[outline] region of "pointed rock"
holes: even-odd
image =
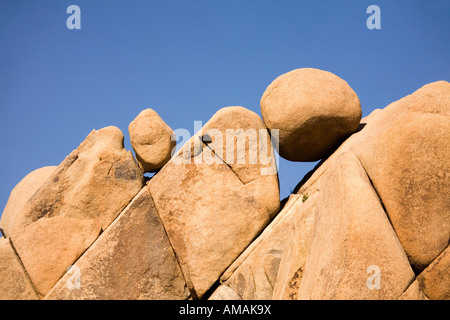
[[[223,284],[216,289],[208,300],[242,300],[242,298],[232,289],[228,286]]]
[[[360,162],[353,154],[345,152],[325,174],[321,181],[319,195],[313,239],[305,265],[298,293],[298,299],[396,299],[402,294],[414,277],[414,275],[404,251]]]
[[[160,220],[152,199],[146,186],[141,191],[108,228],[74,265],[79,270],[80,284],[79,289],[67,283],[74,283],[73,274],[67,272],[44,299],[54,300],[85,300],[89,299],[104,300],[123,300],[146,299],[176,300],[187,299],[189,295],[186,285],[173,251]]]

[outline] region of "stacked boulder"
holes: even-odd
[[[351,134],[358,128],[362,115],[359,98],[349,85],[344,80],[329,72],[310,68],[303,68],[294,70],[280,76],[271,83],[263,94],[261,101],[261,112],[265,123],[269,129],[279,129],[279,153],[283,158],[293,161],[317,161],[331,154],[345,137]]]
[[[172,131],[152,109],[143,110],[129,126],[130,136],[138,161],[123,146],[123,136],[118,128],[110,127],[91,132],[83,143],[58,166],[39,169],[27,176],[12,192],[0,223],[5,238],[0,240],[1,281],[3,285],[0,297],[6,299],[178,299],[201,298],[218,280],[221,275],[263,229],[278,211],[280,202],[277,172],[271,169],[275,167],[270,137],[262,120],[258,115],[242,107],[231,107],[220,110],[201,131],[212,135],[211,126],[224,134],[231,124],[235,128],[232,138],[244,143],[232,145],[217,134],[214,140],[208,142],[199,132],[175,155],[174,150],[175,137]],[[254,146],[247,132],[263,133],[257,139],[269,154],[250,163],[225,159],[218,153],[220,140],[223,153],[246,159],[254,153],[244,146]],[[164,167],[146,183],[142,173],[156,171]]]
[[[326,71],[306,68],[294,70],[276,79],[263,94],[261,101],[262,118],[244,107],[222,108],[176,152],[175,134],[153,109],[143,110],[128,127],[136,159],[123,146],[123,134],[116,126],[95,130],[58,166],[41,168],[29,174],[13,189],[0,221],[4,237],[0,238],[0,299],[284,299],[450,299],[449,249],[450,225],[449,132],[450,83],[443,81],[428,84],[412,94],[361,120],[361,106],[357,95],[344,80]],[[278,178],[273,148],[290,161],[322,161],[297,187],[287,200],[280,203]],[[150,180],[143,177],[145,172],[157,172]]]
[[[343,142],[335,151],[319,164],[297,187],[278,216],[221,277],[221,284],[210,299],[450,299],[450,261],[448,256],[450,232],[450,168],[448,160],[450,153],[450,122],[448,117],[450,102],[450,84],[444,80],[426,85],[412,94],[362,119],[359,129]],[[293,147],[280,135],[280,151],[302,158],[306,152],[298,146]],[[303,85],[303,81],[294,81],[287,75],[276,86],[285,88],[285,92],[296,91],[296,85]],[[262,107],[267,108],[267,90],[262,99]],[[272,120],[269,113],[269,120],[264,119],[269,126]],[[278,104],[279,112],[283,111],[283,104]],[[296,104],[300,113],[302,104]],[[320,93],[321,87],[313,89]]]

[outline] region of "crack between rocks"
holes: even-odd
[[[6,238],[8,238],[8,236],[7,236],[2,228],[0,228],[0,239],[1,237],[2,236]]]
[[[274,215],[274,217],[270,220],[268,222],[254,237],[246,247],[242,251],[237,258],[232,261],[229,265],[221,274],[218,281],[221,281],[223,276],[230,268],[245,252],[248,249],[254,244],[255,245],[238,266],[236,266],[229,277],[225,279],[220,283],[226,283],[230,279],[237,269],[245,263],[250,256],[258,247],[265,239],[268,235],[258,243],[255,243],[258,239],[264,233],[271,223],[275,222],[275,224],[269,232],[275,229],[278,224],[282,222],[284,218],[285,218],[296,203],[301,198],[297,198],[290,206],[287,211],[284,215],[280,217],[279,221],[275,221],[282,209],[280,209],[278,213]]]
[[[358,160],[366,175],[371,185],[371,186],[379,200],[379,201],[386,216],[399,241],[400,243],[400,241],[398,238],[397,232],[395,232],[395,229],[392,223],[387,210],[386,209],[384,204],[379,194],[374,185],[372,180],[367,172],[367,171],[363,164],[357,155],[355,153],[355,156]]]
[[[415,268],[411,265],[410,258],[408,254],[405,250],[400,240],[393,224],[389,216],[389,214],[379,194],[374,185],[374,184],[367,171],[363,164],[357,155],[355,153],[355,157],[357,158],[361,165],[371,185],[371,186],[379,200],[379,201],[391,227],[395,234],[398,241],[402,248],[404,253],[406,256],[408,260],[409,265],[415,276],[411,283],[410,284],[416,279],[418,275],[415,270]]]
[[[247,184],[243,182],[230,165],[223,160],[225,159],[223,159],[217,155],[213,149],[207,144],[202,141],[201,141],[203,145],[207,147],[216,157],[222,161],[222,163],[229,167],[230,169],[233,173],[239,180],[243,185],[245,185]],[[249,183],[256,180],[256,179],[249,182],[247,183]],[[202,137],[198,137],[201,139],[202,139]]]
[[[121,210],[119,213],[111,222],[106,228],[104,231],[102,227],[101,226],[99,234],[95,240],[71,263],[72,266],[76,264],[85,254],[86,252],[98,242],[101,237],[109,228],[116,220],[118,220],[121,215],[121,214],[133,201],[142,190],[145,186],[144,184],[144,187],[139,190],[132,198]],[[56,282],[55,284],[43,298],[45,299],[45,298],[55,287],[59,282],[65,275],[68,272],[66,271]]]
[[[162,227],[164,233],[168,241],[174,255],[177,264],[182,275],[184,279],[191,296],[194,299],[199,299],[195,291],[195,289],[190,277],[185,274],[185,270],[181,267],[180,260],[176,252],[169,236],[161,218],[159,211],[152,195],[150,187],[146,184],[147,189],[155,209],[157,217]]]
[[[204,294],[199,300],[208,300],[216,290],[221,284],[220,282],[220,278],[214,282],[211,286]]]
[[[13,243],[11,238],[7,238],[14,252],[14,253],[18,260],[32,288],[38,299],[40,300],[44,297],[42,295],[38,293],[24,265]]]

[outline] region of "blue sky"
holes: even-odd
[[[240,105],[260,114],[260,99],[265,89],[277,76],[297,68],[310,67],[331,71],[348,82],[360,98],[364,116],[414,91],[426,83],[450,79],[450,2],[446,0],[417,1],[341,0],[337,1],[261,0],[107,1],[55,0],[50,1],[0,0],[0,134],[1,166],[0,207],[5,206],[11,190],[26,174],[40,167],[58,164],[79,145],[91,130],[115,124],[124,132],[125,147],[131,151],[127,126],[142,109],[154,108],[172,129],[185,128],[193,132],[194,120],[206,121],[221,107]],[[279,166],[281,197],[287,196],[306,173],[313,168],[314,163],[294,163],[281,159]],[[70,30],[66,28],[67,8],[71,3],[81,7],[81,30]],[[367,7],[373,3],[381,8],[381,30],[370,30],[366,27]]]

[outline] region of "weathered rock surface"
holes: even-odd
[[[414,278],[414,274],[403,249],[364,170],[356,156],[350,153],[343,153],[321,177],[317,190],[305,200],[302,195],[291,196],[285,207],[275,219],[222,276],[221,281],[243,299],[396,299],[404,292]],[[380,288],[374,288],[368,283],[371,279],[373,266],[380,271]]]
[[[213,293],[210,297],[209,300],[242,300],[242,298],[232,289],[228,286],[223,284],[218,287]]]
[[[450,300],[450,247],[447,247],[431,264],[416,277],[416,279],[400,298],[403,300]]]
[[[396,232],[412,263],[416,270],[422,270],[448,245],[450,237],[450,164],[448,160],[450,156],[450,119],[446,116],[428,113],[407,113],[394,125],[379,135],[372,148],[361,153],[361,158],[373,183],[381,198]]]
[[[144,187],[141,191],[108,228],[75,264],[79,269],[81,280],[79,289],[70,289],[66,282],[72,281],[72,275],[68,273],[61,279],[45,298],[46,299],[147,299],[186,299],[189,295],[184,279],[159,217],[148,189]]]
[[[10,231],[20,229],[20,223],[24,218],[19,215],[24,214],[23,208],[28,201],[47,180],[56,169],[56,166],[48,166],[35,170],[22,179],[11,192],[10,196],[7,203],[0,220],[0,228],[2,229],[6,236],[10,237]]]
[[[10,243],[10,240],[2,237],[1,236],[0,241],[0,300],[37,300],[38,297],[30,281],[28,276]]]
[[[283,209],[263,232],[228,269],[221,278],[222,286],[226,286],[233,290],[236,294],[246,300],[268,300],[273,298],[275,288],[281,284],[278,275],[280,272],[282,257],[289,248],[290,240],[298,233],[302,233],[303,237],[306,241],[311,238],[310,233],[313,225],[315,208],[316,202],[314,197],[303,204],[300,196],[294,195],[289,201]],[[299,250],[298,254],[306,256],[307,251],[303,251]],[[285,273],[283,272],[280,277],[284,277]]]
[[[69,266],[73,264],[78,258],[97,238],[100,233],[101,227],[97,221],[93,219],[85,220],[60,216],[43,218],[23,228],[19,234],[13,236],[12,242],[20,258],[24,265],[35,288],[39,295],[43,296],[48,293],[51,289],[64,274]]]
[[[354,155],[348,153],[342,155],[333,167],[328,170],[320,185],[316,222],[313,239],[307,259],[298,293],[298,299],[394,299],[399,297],[415,277],[405,253],[364,170],[359,161]],[[380,270],[380,288],[370,289],[369,282],[371,274],[366,270],[373,265]]]
[[[323,162],[305,183],[298,188],[298,193],[315,192],[322,176],[340,156],[343,152],[350,151],[358,156],[377,192],[414,269],[419,273],[449,244],[450,222],[450,165],[447,160],[450,154],[449,137],[450,132],[449,127],[450,83],[443,81],[438,81],[424,86],[412,94],[393,103],[382,110],[376,110],[363,120],[359,131],[346,140],[327,160]]]
[[[0,238],[0,299],[78,299],[192,299],[208,297],[212,299],[407,299],[421,300],[450,299],[449,247],[450,231],[450,166],[448,160],[450,153],[450,84],[442,80],[425,86],[382,110],[376,110],[362,120],[357,130],[301,181],[280,212],[278,180],[271,142],[266,126],[258,115],[242,107],[230,107],[219,110],[191,140],[144,186],[142,172],[130,153],[123,148],[123,135],[116,127],[110,127],[92,132],[80,146],[57,167],[37,170],[22,180],[13,191],[0,224],[9,238]],[[338,77],[342,90],[311,98],[315,101],[351,101],[351,93],[338,96],[345,86]],[[313,72],[312,80],[304,82],[306,87],[328,82]],[[280,91],[287,99],[289,83],[298,81],[295,75],[285,75],[287,87]],[[281,83],[274,86],[268,94],[276,96]],[[291,100],[304,101],[294,89]],[[323,90],[333,90],[332,83]]]
[[[261,110],[264,121],[269,129],[279,129],[279,153],[283,158],[293,161],[314,161],[319,160],[330,154],[346,136],[354,132],[360,123],[362,113],[358,97],[348,84],[344,80],[329,72],[310,68],[303,68],[294,70],[280,76],[271,83],[263,94],[261,101]]]
[[[273,289],[273,293],[271,299],[278,300],[294,300],[298,299],[298,292],[302,279],[307,257],[312,243],[314,232],[314,225],[316,217],[316,209],[319,204],[319,194],[317,193],[304,200],[301,195],[297,200],[292,219],[293,227],[293,232],[286,243],[280,263],[276,282]]]
[[[191,291],[200,297],[216,282],[224,271],[266,225],[277,211],[279,206],[279,194],[277,174],[256,176],[252,168],[246,170],[244,166],[239,169],[239,175],[204,144],[200,140],[201,135],[195,135],[162,170],[149,181],[149,187],[162,221],[167,232]],[[244,183],[239,177],[253,177]],[[211,161],[204,161],[206,155]],[[222,129],[219,124],[217,130]]]
[[[203,163],[219,163],[223,162],[227,164],[243,184],[251,185],[251,190],[260,201],[265,205],[269,212],[277,212],[279,207],[279,190],[277,170],[271,138],[263,121],[256,113],[243,107],[237,106],[221,108],[204,126],[197,135],[198,135],[209,148],[203,150]]]
[[[104,230],[139,191],[143,185],[143,176],[131,153],[123,148],[123,135],[117,127],[107,127],[90,133],[86,139],[61,163],[50,177],[29,200],[18,215],[14,217],[14,229],[7,230],[7,234],[13,236],[19,233],[22,228],[44,217],[66,216],[81,219],[96,219]]]
[[[152,172],[159,169],[170,160],[172,153],[175,149],[176,145],[176,141],[173,130],[168,126],[154,110],[150,109],[145,109],[131,122],[128,129],[130,136],[131,144],[136,154],[137,159],[143,172]]]
[[[398,300],[429,300],[424,294],[420,287],[420,286],[419,282],[415,281],[408,287],[408,288],[399,298]]]

